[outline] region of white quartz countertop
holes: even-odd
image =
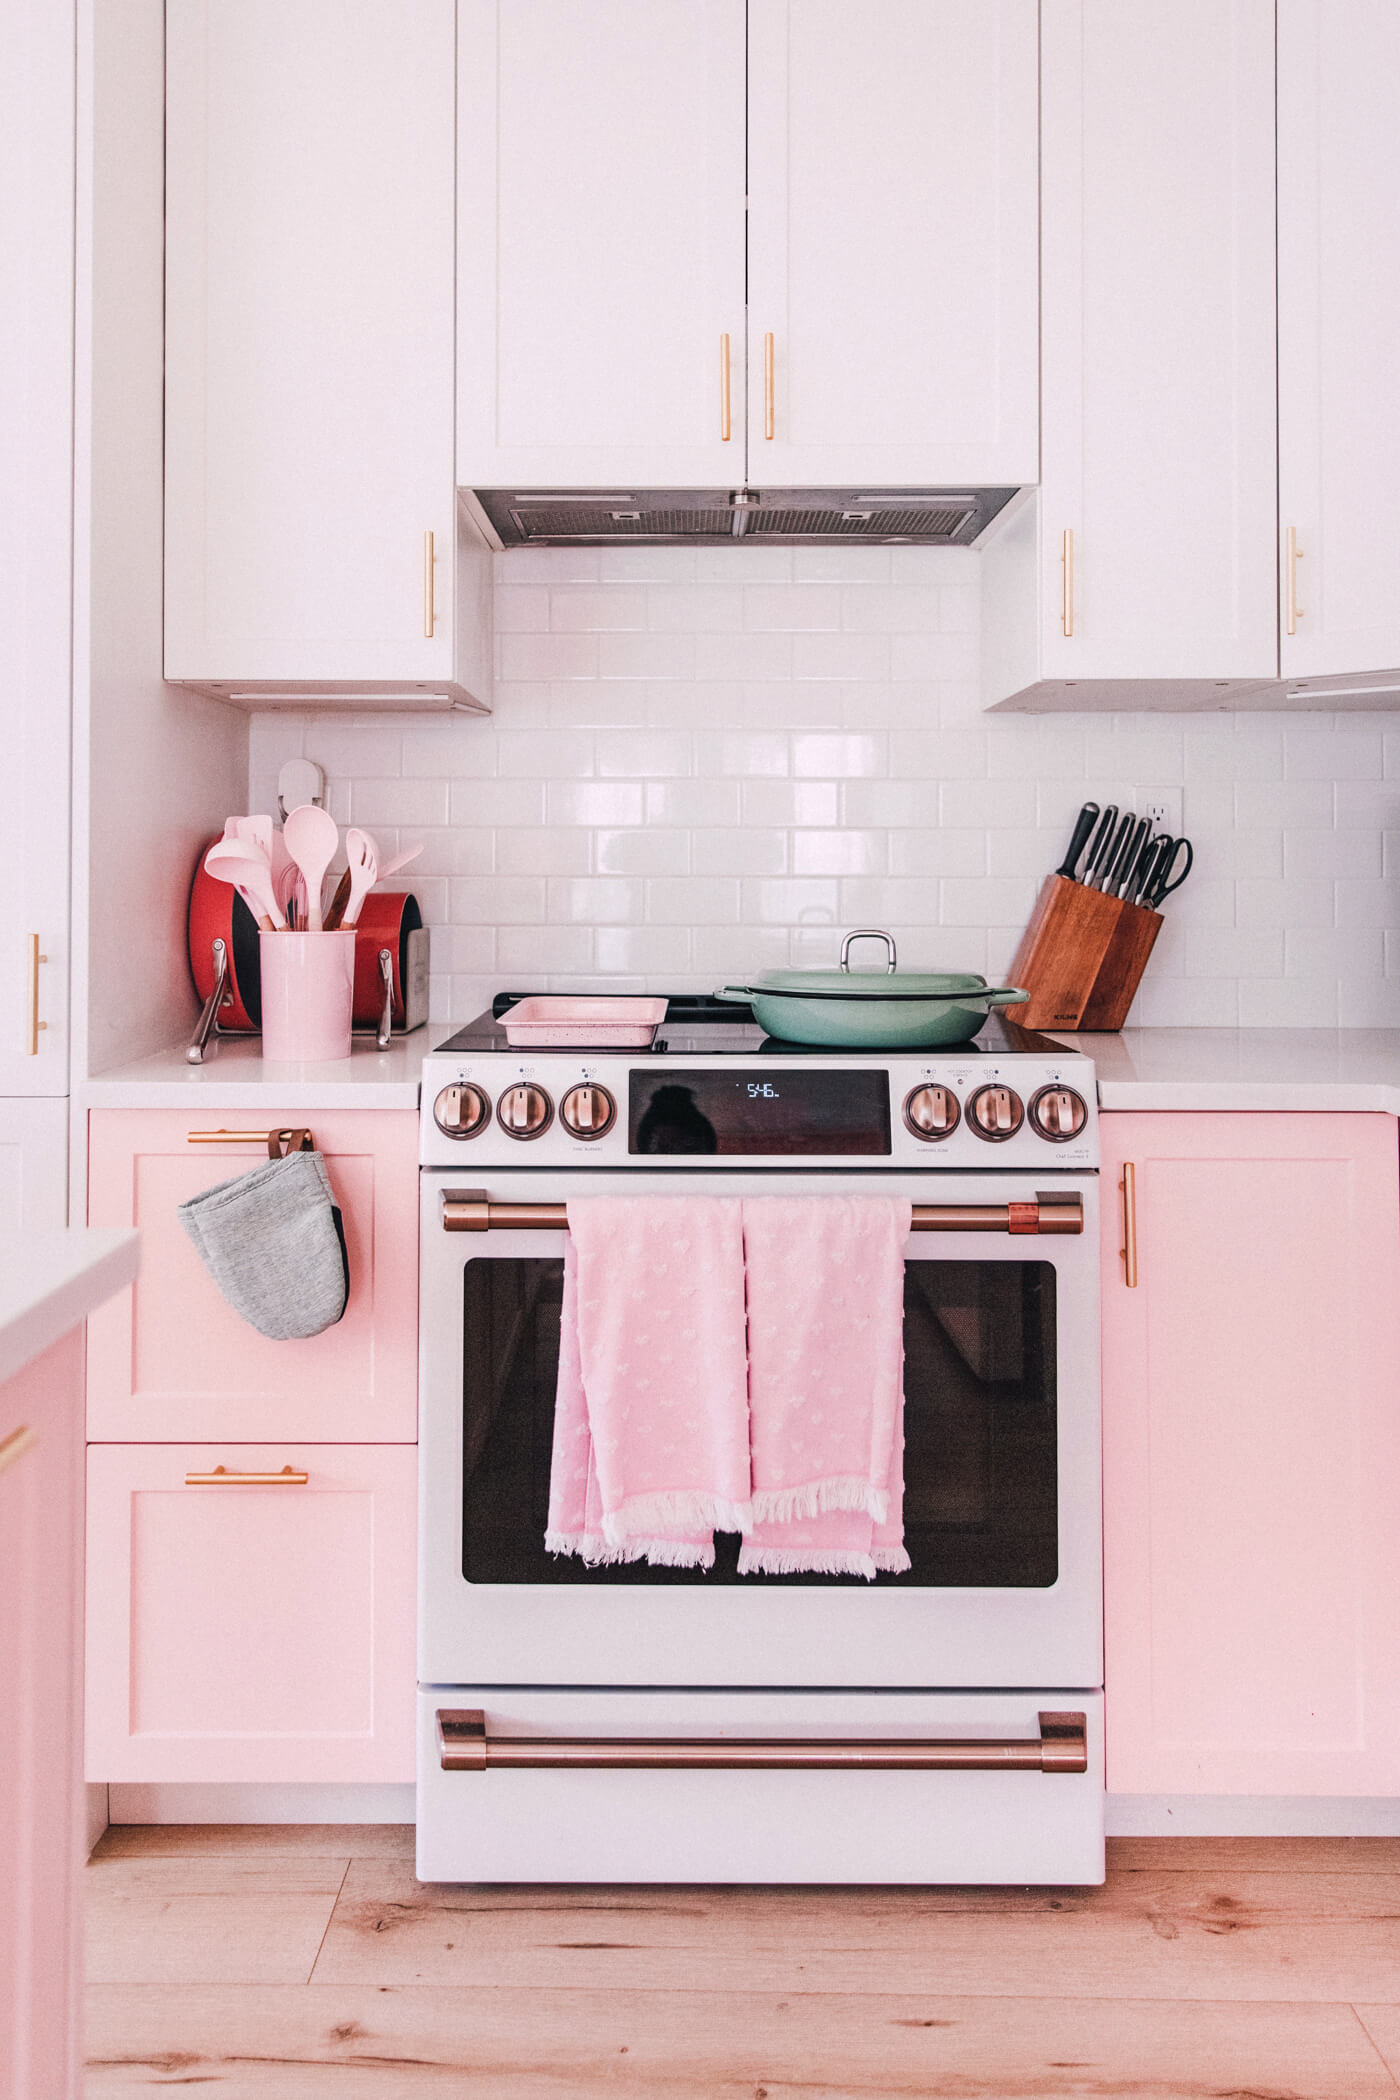
[[[1196,1110],[1373,1111],[1400,1115],[1400,1031],[1373,1029],[1227,1029],[1143,1027],[1112,1034],[1082,1033],[1055,1037],[1094,1060],[1100,1107],[1105,1110]]]
[[[8,1380],[137,1276],[139,1261],[139,1235],[133,1230],[76,1230],[41,1233],[0,1233],[0,1384]]]
[[[188,1064],[183,1043],[94,1077],[81,1091],[87,1108],[188,1108],[193,1114],[226,1109],[263,1110],[280,1115],[342,1108],[417,1109],[423,1057],[452,1031],[450,1026],[432,1025],[393,1038],[387,1051],[378,1051],[370,1038],[355,1039],[350,1059],[321,1063],[273,1063],[262,1058],[260,1037],[220,1038],[210,1043],[202,1065]]]

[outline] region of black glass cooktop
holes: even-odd
[[[773,1039],[756,1026],[749,1007],[699,994],[669,995],[667,1014],[649,1051],[609,1046],[560,1045],[561,1050],[587,1050],[588,1056],[617,1055],[635,1060],[654,1055],[680,1056],[723,1055],[749,1058],[768,1055],[787,1057],[840,1055],[829,1047],[800,1045]],[[992,1014],[973,1042],[946,1047],[947,1056],[985,1055],[999,1059],[1022,1054],[1061,1057],[1080,1054],[1033,1031],[1020,1029],[1000,1014]],[[439,1046],[438,1052],[459,1055],[497,1052],[519,1057],[520,1050],[509,1045],[499,1019],[527,993],[498,993],[489,1012],[483,1013]]]

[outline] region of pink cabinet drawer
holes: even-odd
[[[255,1144],[191,1144],[187,1111],[95,1111],[90,1117],[90,1224],[138,1226],[143,1236],[139,1281],[93,1316],[88,1329],[88,1436],[92,1441],[147,1442],[291,1437],[303,1442],[413,1441],[416,1431],[417,1257],[417,1118],[409,1111],[335,1111],[309,1119],[342,1213],[350,1272],[350,1298],[342,1321],[310,1340],[268,1341],[226,1304],[181,1227],[176,1208],[191,1195],[255,1167],[267,1154]],[[203,1127],[255,1128],[308,1120],[282,1114],[274,1106],[267,1114],[205,1114]]]
[[[91,1446],[88,1453],[87,1770],[96,1781],[404,1781],[413,1777],[416,1450],[407,1446]],[[306,1474],[305,1483],[204,1485],[190,1479],[221,1467],[234,1474]]]

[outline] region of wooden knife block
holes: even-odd
[[[1053,874],[1046,881],[1012,964],[1007,981],[1030,992],[1030,1003],[1007,1010],[1007,1018],[1026,1028],[1115,1031],[1122,1028],[1162,922],[1160,914]]]

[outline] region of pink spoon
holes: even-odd
[[[321,900],[325,874],[339,846],[339,829],[327,811],[313,804],[304,804],[289,812],[284,827],[284,839],[287,851],[299,869],[306,883],[309,931],[320,932],[323,926]]]

